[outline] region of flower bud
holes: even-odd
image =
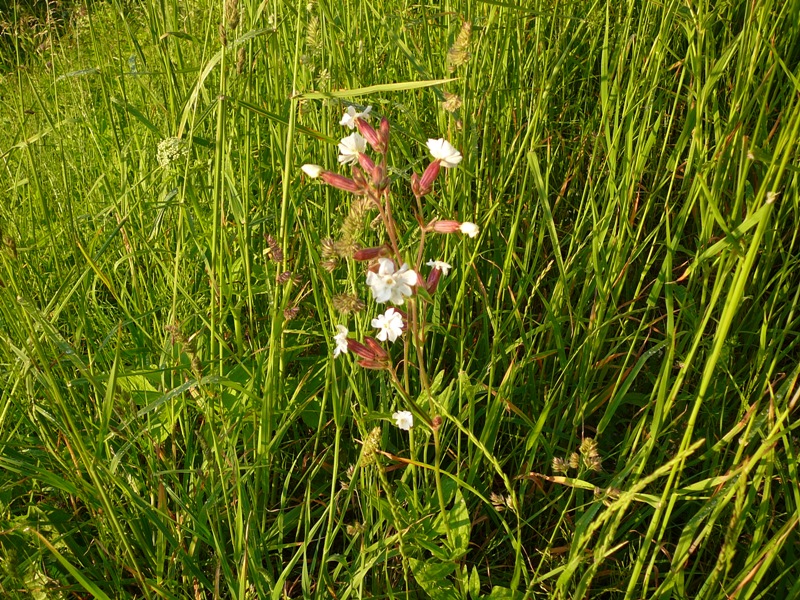
[[[412,173],[411,179],[411,183],[412,193],[417,197],[423,196],[422,191],[420,187],[420,178],[418,174]]]
[[[420,183],[421,195],[425,195],[431,191],[434,182],[438,176],[441,166],[441,162],[439,159],[432,161],[423,174]]]
[[[373,351],[368,348],[363,344],[351,338],[347,338],[348,351],[352,352],[357,355],[365,359],[370,360],[375,360],[376,357]]]
[[[362,195],[366,192],[365,187],[354,180],[338,174],[328,171],[323,171],[320,176],[324,182],[331,186],[341,190],[351,192],[357,195]]]
[[[390,134],[390,127],[388,119],[386,117],[382,117],[379,128],[379,132],[380,142],[385,149],[384,152],[385,153],[389,146]]]
[[[384,154],[386,150],[379,135],[369,123],[360,118],[356,118],[355,122],[360,133],[367,141],[374,150],[379,153]]]
[[[353,179],[362,189],[368,189],[368,182],[366,177],[363,171],[358,167],[353,167],[352,171]]]
[[[371,172],[372,180],[372,184],[375,188],[379,190],[383,190],[387,187],[389,183],[389,179],[386,175],[386,170],[383,164],[379,164],[374,167]]]
[[[461,223],[457,221],[451,220],[442,220],[440,221],[436,221],[431,224],[429,224],[428,228],[433,231],[439,233],[446,233],[444,234],[455,233],[460,231]]]
[[[380,370],[387,369],[388,365],[383,362],[371,359],[363,359],[358,361],[358,364],[362,367],[368,369]]]
[[[365,336],[364,340],[366,344],[374,353],[375,358],[378,360],[382,360],[386,361],[390,358],[387,352],[380,344],[376,339],[370,336]]]
[[[370,157],[363,153],[358,153],[358,161],[365,173],[372,173],[375,167],[375,163]]]
[[[432,295],[436,292],[442,273],[441,269],[435,268],[430,271],[427,279],[425,287],[428,293]]]
[[[353,253],[353,259],[357,261],[364,261],[377,259],[379,257],[388,255],[386,246],[384,245],[378,247],[362,248]]]

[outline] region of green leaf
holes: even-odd
[[[416,580],[425,592],[429,595],[432,600],[459,600],[459,596],[453,585],[448,579],[455,569],[455,564],[451,562],[426,561],[409,558],[409,562],[413,574]]]
[[[486,596],[486,600],[516,600],[517,598],[521,598],[521,594],[520,594],[509,589],[501,586],[494,586],[490,594]]]
[[[453,558],[456,559],[467,553],[469,543],[471,526],[470,519],[466,504],[460,491],[456,491],[456,499],[453,508],[449,510],[447,518],[449,527],[452,535],[452,541],[454,552]]]
[[[474,600],[478,600],[480,597],[480,580],[478,572],[476,567],[474,565],[468,579],[468,590],[470,597]]]
[[[386,84],[380,84],[357,88],[327,92],[310,92],[302,94],[298,97],[308,99],[345,98],[352,98],[369,95],[382,92],[390,92],[411,90],[442,85],[454,81],[455,78],[444,79],[390,83]]]

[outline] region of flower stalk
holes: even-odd
[[[364,248],[354,238],[355,223],[363,223],[364,213],[351,208],[347,233],[341,243],[329,241],[323,249],[326,269],[334,270],[339,259],[348,257],[366,264],[365,281],[375,304],[394,304],[374,317],[370,323],[377,331],[375,337],[363,336],[361,341],[352,338],[344,325],[336,325],[334,357],[351,352],[360,367],[386,372],[400,399],[399,408],[391,416],[398,427],[410,432],[416,418],[432,433],[435,451],[434,469],[439,507],[448,538],[453,538],[448,524],[441,476],[442,450],[440,431],[443,420],[438,416],[433,417],[435,399],[427,369],[425,345],[427,319],[431,306],[430,297],[442,289],[442,280],[448,276],[451,265],[439,259],[424,260],[428,234],[459,234],[472,238],[480,231],[475,224],[431,215],[425,199],[434,192],[436,182],[444,171],[456,168],[464,157],[445,139],[428,139],[427,146],[431,158],[421,175],[413,173],[411,177],[411,191],[415,199],[414,214],[419,229],[415,251],[400,243],[415,236],[399,229],[394,213],[387,159],[391,140],[389,120],[382,116],[377,128],[371,124],[371,107],[362,110],[350,105],[339,123],[353,132],[339,141],[338,165],[350,169],[350,176],[334,173],[314,164],[302,166],[304,174],[325,184],[358,197],[352,204],[362,210],[376,210],[386,236],[379,244]],[[390,350],[392,344],[402,344],[402,358],[396,362]],[[347,257],[344,252],[331,255],[338,248],[350,248]],[[429,398],[423,407],[417,399],[423,396]],[[406,258],[408,253],[415,257],[410,265]],[[407,313],[397,308],[408,303]],[[402,379],[397,374],[401,363],[403,368]],[[388,487],[384,474],[381,482]],[[423,264],[428,273],[423,275]]]

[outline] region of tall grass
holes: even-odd
[[[90,3],[34,52],[23,36],[4,41],[0,93],[0,230],[0,593],[8,598],[693,598],[791,598],[800,595],[796,405],[799,394],[798,130],[800,126],[800,2],[632,2],[358,1],[114,1]],[[368,333],[375,306],[344,318],[333,296],[346,291],[369,301],[361,266],[347,261],[331,272],[322,268],[323,239],[337,238],[351,198],[300,176],[299,165],[312,161],[335,171],[339,120],[350,102],[391,120],[395,216],[402,224],[415,224],[407,181],[426,166],[424,140],[443,136],[463,152],[464,162],[438,181],[428,215],[477,222],[482,234],[471,242],[444,235],[428,239],[430,255],[455,265],[440,286],[426,349],[438,385],[430,400],[442,418],[440,457],[429,429],[419,422],[409,435],[394,428],[389,415],[401,406],[387,378],[332,355],[334,326],[347,318],[351,330]],[[378,455],[364,452],[374,427],[381,426]],[[363,245],[384,241],[364,220]],[[439,463],[445,511],[436,494]]]

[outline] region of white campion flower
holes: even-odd
[[[354,164],[358,163],[358,153],[365,153],[367,140],[357,132],[354,133],[340,140],[338,147],[340,153],[338,158],[339,164]]]
[[[314,164],[305,164],[300,168],[305,174],[312,178],[316,178],[320,176],[320,174],[325,170],[321,166]]]
[[[442,272],[442,275],[447,276],[451,268],[451,265],[445,262],[437,260],[431,260],[426,263],[426,265],[439,270]]]
[[[333,353],[334,358],[338,357],[340,354],[347,353],[348,349],[347,339],[349,332],[346,326],[342,325],[337,325],[336,329],[338,333],[334,337],[334,341],[336,342],[336,346]]]
[[[381,341],[387,341],[394,342],[403,332],[403,322],[402,315],[393,308],[389,308],[385,313],[371,320],[372,326],[380,330],[376,337]]]
[[[413,416],[411,412],[407,411],[399,411],[392,414],[392,419],[394,419],[396,426],[401,429],[406,431],[410,430],[413,426]]]
[[[461,153],[457,150],[448,142],[442,138],[437,139],[428,139],[427,146],[433,158],[441,161],[441,166],[447,168],[452,168],[458,165],[462,159]]]
[[[372,108],[371,106],[366,107],[364,111],[360,112],[352,105],[347,108],[347,109],[339,123],[341,126],[345,126],[352,130],[356,127],[355,119],[360,118],[364,120],[369,120],[369,115]]]
[[[402,305],[405,297],[412,295],[412,287],[418,283],[417,273],[409,268],[408,264],[403,264],[399,270],[395,271],[395,263],[389,258],[379,258],[379,268],[377,273],[369,271],[366,277],[366,283],[370,287],[374,300],[378,303],[390,302],[397,305]]]
[[[474,239],[479,233],[479,227],[475,224],[471,222],[463,222],[459,227],[460,232]]]

